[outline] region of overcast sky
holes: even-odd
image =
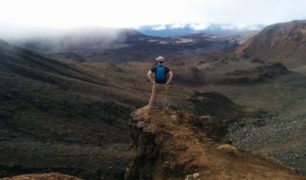
[[[143,25],[162,24],[177,23],[175,24],[193,23],[206,24],[210,23],[233,24],[241,26],[261,24],[265,25],[280,22],[288,21],[296,19],[306,19],[306,0],[0,0],[0,23],[7,23],[30,26],[61,28],[68,28],[94,26],[113,27],[135,27]]]

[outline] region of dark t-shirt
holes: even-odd
[[[157,68],[157,66],[163,66],[165,69],[165,78],[166,76],[165,80],[161,81],[156,78],[156,75],[155,78],[155,82],[161,84],[163,84],[167,82],[167,76],[170,71],[171,70],[167,67],[162,65],[158,65],[154,67],[150,70],[155,74],[156,74]]]

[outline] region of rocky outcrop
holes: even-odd
[[[131,137],[133,145],[133,159],[127,168],[125,178],[130,180],[135,179],[203,179],[207,180],[240,179],[285,179],[306,179],[306,178],[294,170],[286,167],[273,160],[247,152],[239,150],[231,145],[225,145],[220,141],[222,134],[217,131],[225,124],[220,120],[211,118],[210,116],[195,116],[188,113],[176,111],[169,111],[149,110],[145,108],[141,108],[132,113],[133,118],[130,123]]]
[[[0,180],[82,180],[79,178],[62,174],[58,173],[45,173],[43,174],[29,174],[17,176],[9,178],[3,178]]]

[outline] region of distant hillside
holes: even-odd
[[[245,57],[255,57],[259,59],[263,60],[267,62],[281,62],[287,65],[294,66],[305,64],[306,52],[306,20],[301,20],[299,21],[294,21],[286,23],[282,23],[269,26],[264,29],[258,34],[248,41],[237,50],[237,53]]]
[[[164,25],[152,25],[142,26],[136,29],[140,32],[146,35],[153,36],[163,37],[176,36],[180,36],[189,35],[197,33],[203,33],[211,35],[224,36],[242,35],[246,33],[259,31],[264,27],[261,25],[253,26],[241,28],[234,26],[236,25],[226,24],[168,24]]]
[[[222,36],[218,37],[209,35],[203,33],[177,37],[160,37],[146,36],[135,30],[131,29],[105,29],[86,29],[58,34],[54,34],[37,36],[28,36],[11,40],[9,41],[15,45],[55,57],[70,59],[82,62],[87,61],[120,63],[130,61],[142,61],[151,60],[160,55],[166,56],[168,58],[186,57],[209,52],[232,51],[239,45],[240,37],[234,36]]]

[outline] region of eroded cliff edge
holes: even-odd
[[[306,177],[302,175],[297,171],[282,165],[278,162],[269,158],[243,151],[241,151],[230,145],[224,145],[225,124],[222,120],[213,118],[209,116],[195,116],[189,113],[177,111],[171,111],[149,110],[145,108],[140,108],[132,113],[132,118],[130,123],[131,137],[133,145],[133,159],[126,171],[125,178],[130,180],[135,179],[203,179],[207,180],[240,179],[276,179],[280,180],[297,179],[306,179]]]

